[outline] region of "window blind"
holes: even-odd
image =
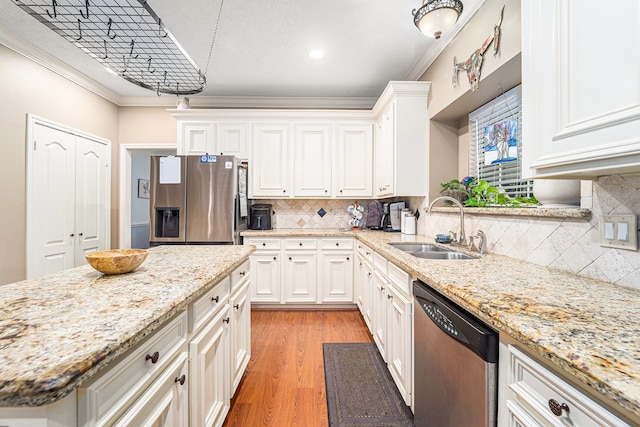
[[[522,180],[522,151],[521,86],[519,85],[469,114],[469,167],[470,175],[476,178],[485,180],[512,198],[519,197],[532,197],[533,180]],[[509,144],[508,148],[504,147]]]

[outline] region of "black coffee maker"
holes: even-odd
[[[272,204],[255,204],[250,207],[250,223],[249,228],[253,230],[271,230],[272,228],[271,220],[272,214]]]

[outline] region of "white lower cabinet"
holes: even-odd
[[[282,276],[283,298],[283,303],[315,303],[317,300],[317,246],[316,239],[285,239],[283,244],[284,248],[284,255],[282,258]]]
[[[230,391],[228,338],[229,334],[229,309],[226,305],[215,316],[189,343],[190,373],[190,415],[191,425],[204,427],[221,426],[230,407]]]
[[[281,272],[280,239],[270,239],[244,239],[244,245],[255,245],[257,249],[251,256],[250,261],[250,268],[252,280],[251,291],[251,299],[252,303],[280,303],[281,295]]]
[[[135,426],[172,427],[188,426],[188,410],[189,402],[187,374],[187,352],[182,352],[176,359],[164,372],[126,412],[115,424],[116,427]]]
[[[405,402],[410,406],[412,405],[412,394],[413,372],[412,367],[413,345],[413,322],[412,311],[413,303],[412,298],[407,296],[396,289],[393,284],[387,287],[387,341],[386,351],[388,367],[391,374]]]
[[[510,427],[523,426],[555,426],[559,427],[574,426],[586,427],[597,426],[621,427],[630,425],[608,411],[599,404],[543,366],[511,344],[508,348],[509,358],[500,363],[509,363],[508,396],[504,396],[508,415],[508,422]]]
[[[388,281],[377,269],[374,273],[373,286],[372,320],[372,332],[373,338],[384,360],[387,361],[386,347],[387,341],[387,323],[386,319],[387,315],[387,291]]]
[[[234,290],[229,300],[230,314],[231,321],[230,326],[230,358],[232,378],[230,395],[233,396],[242,378],[251,357],[251,305],[249,296],[250,282],[248,275]]]
[[[374,288],[375,284],[374,279],[374,270],[372,265],[365,259],[363,260],[362,281],[362,287],[363,291],[362,300],[362,314],[366,324],[370,331],[373,331],[373,306]]]

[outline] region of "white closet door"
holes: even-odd
[[[77,247],[75,253],[75,267],[86,263],[85,255],[94,252],[106,249],[106,216],[108,207],[106,203],[107,199],[108,161],[108,149],[107,145],[80,136],[76,138],[76,177],[75,181],[76,195],[76,207],[75,226]]]
[[[29,239],[28,250],[32,250],[33,254],[27,254],[28,263],[27,270],[28,278],[33,278],[74,267],[75,211],[75,136],[41,124],[35,124],[33,130],[34,141],[32,146],[33,152],[30,176],[32,182],[29,186],[31,194],[27,195],[33,208],[29,208],[28,233]]]

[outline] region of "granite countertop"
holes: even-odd
[[[639,307],[640,291],[501,256],[488,254],[474,260],[453,261],[419,259],[392,247],[388,243],[401,241],[410,242],[433,243],[433,239],[425,236],[413,236],[375,231],[359,231],[278,229],[270,231],[248,231],[242,234],[246,237],[355,237],[415,277],[420,279],[458,303],[491,325],[502,331],[570,377],[576,379],[587,389],[618,405],[620,413],[638,420],[640,416],[640,313]],[[459,246],[454,249],[463,251]]]
[[[113,276],[105,276],[87,265],[36,279],[0,286],[0,406],[38,406],[51,403],[65,396],[187,306],[239,266],[255,249],[250,246],[210,246],[162,246],[151,249],[147,260],[131,273]]]

